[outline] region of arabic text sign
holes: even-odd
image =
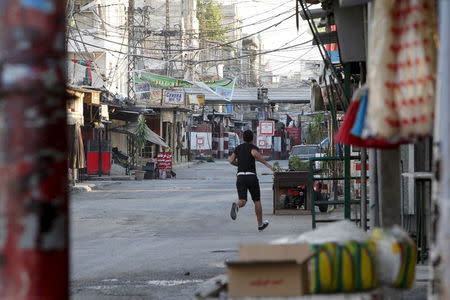
[[[171,171],[172,169],[172,153],[170,152],[159,152],[158,155],[157,159],[158,167],[160,170]]]
[[[262,135],[268,135],[272,136],[274,135],[275,127],[274,121],[260,121],[259,124],[259,134]]]
[[[267,135],[258,135],[257,138],[257,147],[261,149],[271,149],[272,147],[272,137]]]
[[[185,87],[192,86],[192,84],[186,81],[180,80],[174,78],[147,73],[142,73],[138,76],[135,76],[134,81],[137,82],[146,82],[150,83],[152,87],[161,88],[166,88],[166,89],[178,87]]]
[[[223,79],[204,82],[192,82],[154,74],[143,72],[138,74],[140,75],[134,77],[134,80],[138,93],[143,93],[147,92],[152,88],[161,88],[166,89],[186,87],[191,87],[195,85],[200,87],[203,89],[213,93],[227,100],[231,100],[233,94],[235,83],[235,79],[227,78],[223,78]]]
[[[164,102],[165,104],[182,105],[184,104],[184,93],[176,92],[171,92],[167,91],[164,95]]]

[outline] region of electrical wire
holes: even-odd
[[[254,18],[271,12],[291,2],[291,0],[287,0],[289,1],[284,2],[276,7],[268,11],[258,14],[257,14],[231,22],[223,24],[220,25],[225,26],[232,25],[238,23],[242,23],[242,21]],[[115,6],[120,5],[125,7],[123,8],[127,8],[127,6],[123,4],[119,3],[118,4],[102,5],[95,6],[98,8],[106,8],[111,6]],[[114,27],[119,28],[115,25],[109,24],[103,20],[103,23],[111,27]],[[165,3],[158,8],[153,10],[153,11],[157,11],[158,10],[165,7]],[[287,13],[293,10],[288,10],[282,13],[283,14]],[[162,13],[162,16],[165,16],[165,9]],[[99,17],[100,17],[94,10],[93,12]],[[243,2],[238,3],[241,4],[245,2]],[[75,13],[81,13],[79,11]],[[274,17],[270,17],[268,18],[272,18]],[[119,29],[123,29],[123,26],[122,28]],[[250,25],[245,25],[248,26]]]
[[[282,48],[274,49],[276,50],[263,51],[255,54],[251,54],[239,56],[234,58],[223,59],[207,60],[201,61],[201,63],[210,62],[217,62],[228,61],[242,58],[246,57],[257,56],[261,55],[278,51],[281,51],[285,49],[288,49],[300,46],[300,45],[304,45],[311,42],[313,40],[308,40],[308,41],[294,45]]]
[[[89,31],[86,29],[85,31],[81,30],[84,35],[90,36],[96,39],[102,40],[113,44],[117,44],[121,45],[121,43],[106,38]],[[136,47],[136,49],[139,49],[153,51],[166,51],[166,49],[156,48],[140,47]],[[265,31],[265,33],[276,32],[278,32],[292,28],[290,27],[285,27],[279,29],[273,30],[269,30]],[[152,42],[156,43],[161,42],[161,38],[155,39],[149,39],[147,36],[143,42]],[[108,35],[111,38],[126,38],[126,34],[118,35],[111,35],[109,32]],[[187,48],[185,49],[175,49],[169,50],[172,52],[188,51],[192,50],[191,48]],[[219,42],[203,40],[200,41],[216,44],[216,46]],[[181,41],[190,41],[194,39],[192,38],[184,38],[186,39],[181,39]],[[242,49],[236,46],[230,46],[237,50],[241,50]],[[87,24],[87,23],[80,22],[80,23],[88,25]],[[175,41],[180,41],[180,38]],[[153,37],[157,37],[155,36],[150,36]]]
[[[98,71],[98,66],[95,61],[95,57],[94,57],[91,59],[87,58],[81,50],[78,44],[77,43],[76,47],[78,50],[80,56],[86,61],[92,61],[94,65],[95,68],[93,68],[97,75],[101,78],[103,78],[103,77]],[[83,43],[85,49],[85,53],[90,53],[87,50],[86,45]],[[79,32],[79,28],[77,27],[78,32]]]
[[[91,32],[85,31],[81,32],[87,36],[90,36],[96,39],[104,41],[112,44],[121,45],[121,46],[126,44],[102,37]],[[152,48],[137,46],[133,48],[149,51],[166,51],[166,49],[160,48]],[[197,51],[197,50],[189,48],[184,48],[186,49],[172,49],[168,51],[170,52],[182,52]],[[160,42],[161,39],[157,40],[150,40],[146,39],[142,41],[143,43],[147,42],[156,42],[154,43]],[[246,50],[245,49],[234,46],[228,46],[238,51],[242,50]],[[282,29],[270,31],[265,31],[268,32],[278,32],[281,30],[287,29],[289,28],[284,28]],[[122,38],[122,39],[126,38],[126,34],[119,36],[115,36],[118,38]],[[210,42],[213,43],[217,45],[218,42],[212,42],[214,41]],[[202,40],[202,41],[207,42],[209,41]],[[302,34],[305,33],[304,31]]]
[[[337,70],[332,63],[330,58],[322,42],[319,37],[318,30],[316,25],[311,19],[312,14],[308,7],[306,7],[305,3],[302,2],[305,0],[295,0],[299,2],[305,15],[305,17],[307,21],[317,45],[319,49],[320,54],[325,63],[325,66],[329,68],[336,80],[340,78],[337,74]],[[350,102],[350,101],[347,96],[345,92],[344,94],[343,92],[345,100],[347,108]],[[339,83],[341,85],[341,89],[342,87],[341,83]]]
[[[257,52],[259,53],[252,53],[235,57],[220,59],[213,59],[193,62],[194,64],[198,64],[212,62],[230,61],[248,57],[253,57],[265,54],[271,55],[271,53],[282,51],[298,51],[298,49],[293,49],[310,42],[309,40],[307,42],[286,47],[280,47],[276,49]],[[294,16],[294,14],[280,21],[254,33],[226,43],[218,43],[217,45],[210,47],[204,47],[185,49],[177,49],[173,52],[191,51],[210,50],[221,47],[227,46],[255,35],[266,31],[270,28],[275,27]],[[86,46],[91,46],[95,48],[102,49],[109,52],[121,55],[128,55],[128,54],[122,51],[122,47],[125,46],[124,39],[125,35],[122,35],[122,43],[110,41],[108,41],[122,46],[119,51],[109,49],[100,46],[87,43],[83,40],[81,32],[78,27],[78,33],[80,37],[80,41],[74,38],[70,38],[76,45],[79,51],[81,52],[78,45],[79,42],[85,47],[85,51],[89,53]],[[184,62],[182,61],[173,59],[165,60],[163,58],[159,58],[143,55],[136,54],[135,57],[147,58],[163,62]],[[123,64],[126,56],[123,59],[119,64],[120,56],[117,56],[118,61],[117,61],[114,75],[117,75],[118,66]],[[165,51],[165,49],[153,49],[142,47],[136,47],[151,51]],[[120,27],[120,31],[125,31],[124,27]],[[261,20],[251,25],[253,25],[259,22],[264,23]],[[289,44],[292,40],[284,45]],[[287,2],[279,6],[285,5]],[[276,15],[281,16],[282,14]],[[308,52],[312,50],[311,48]],[[296,37],[295,39],[300,37]]]
[[[118,55],[117,60],[114,68],[114,72],[112,75],[108,76],[110,82],[110,86],[112,86],[112,85],[116,78],[123,74],[119,73],[118,75],[119,66],[119,64],[121,68],[123,64],[124,64],[128,57],[125,56],[122,60],[121,60],[119,56]],[[120,48],[120,50],[121,52],[124,45],[125,41],[125,34],[122,39],[122,44]]]
[[[263,55],[275,52],[298,47],[302,45],[304,45],[312,41],[313,40],[310,40],[305,42],[286,47],[283,47],[271,50],[264,51],[256,53],[249,54],[231,58],[227,58],[210,60],[197,61],[193,62],[193,65],[210,62],[220,62],[236,60],[243,58],[256,56]],[[105,50],[125,55],[127,55],[127,53],[111,50],[86,43],[86,45],[99,48]],[[139,55],[135,55],[136,57],[140,57],[144,58],[155,59],[145,56]],[[158,60],[162,62],[168,62],[162,58],[158,58],[155,60]],[[169,61],[176,62],[181,62],[183,61],[175,60],[171,60]],[[141,71],[146,71],[144,70],[138,70]],[[137,72],[139,71],[135,71],[133,72]]]
[[[311,13],[308,7],[305,7],[304,3],[300,0],[296,0],[300,4],[305,15],[305,17],[312,32],[320,53],[325,64],[325,66],[331,70],[331,74],[329,77],[330,85],[327,84],[326,69],[324,69],[324,77],[327,94],[330,99],[334,99],[334,94],[333,89],[337,92],[339,88],[343,90],[342,84],[338,79],[337,71],[335,67],[332,63],[330,58],[326,50],[319,37],[319,33],[316,25],[311,19]],[[336,117],[337,106],[335,101],[330,101],[331,105],[329,110],[332,115],[335,123]],[[345,112],[349,105],[350,101],[345,93],[341,93],[344,97],[345,101],[341,101],[341,104]],[[336,86],[335,81],[338,80],[339,86]],[[329,94],[331,90],[331,95]]]
[[[284,65],[278,67],[274,69],[269,70],[273,72],[281,69],[282,69],[295,62],[299,60],[305,56],[313,50],[315,48],[312,48],[310,49],[303,54],[296,58],[297,59],[292,60]]]
[[[230,42],[222,43],[220,43],[214,46],[208,47],[195,48],[187,49],[179,49],[178,52],[187,51],[199,51],[207,49],[211,49],[218,48],[230,45],[234,43],[248,38],[254,36],[271,28],[279,25],[291,18],[295,16],[295,14],[293,14],[288,17],[278,22],[256,32],[245,36]],[[86,43],[84,44],[89,45],[100,49],[109,50],[105,48],[91,44]],[[135,56],[140,56],[144,58],[154,59],[156,60],[160,60],[159,58],[143,56],[144,55],[137,55]],[[83,41],[77,40],[73,38],[70,37],[68,38],[74,41],[84,43]]]
[[[224,43],[219,43],[218,46],[219,47],[231,44],[239,41],[246,38],[265,31],[270,28],[278,26],[278,25],[296,15],[294,14],[282,20],[278,23],[272,25],[262,30],[257,32],[254,34],[248,35],[242,38]],[[237,30],[245,27],[252,26],[259,24],[265,23],[273,20],[273,19],[286,14],[290,12],[292,10],[288,10],[284,12],[274,16],[268,17],[270,18],[265,19],[259,23],[255,23],[246,25],[239,28],[233,28],[223,32],[226,33],[233,32]],[[181,49],[182,52],[183,51],[202,50],[200,49]],[[75,22],[79,22],[85,25],[92,25],[79,20]],[[148,50],[153,50],[166,51],[166,49],[145,49]],[[190,34],[183,30],[182,34],[184,35],[188,35]],[[191,37],[187,38],[184,39],[186,40],[190,40],[193,38]],[[96,29],[101,30],[103,29],[97,27]],[[100,39],[104,39],[97,36],[96,37]],[[98,21],[91,18],[94,21]],[[210,31],[213,32],[218,32],[216,31]],[[176,50],[176,51],[180,51],[181,50]],[[193,35],[197,35],[199,34],[195,34]]]

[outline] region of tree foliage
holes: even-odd
[[[222,4],[215,0],[197,0],[197,17],[199,21],[200,32],[200,36],[204,39],[221,42],[226,42],[226,28],[223,27],[222,22]]]
[[[141,114],[138,118],[137,125],[136,129],[134,133],[134,140],[136,149],[136,153],[140,155],[147,142],[146,138],[147,130],[148,132],[148,127],[146,123],[145,117]]]
[[[302,160],[299,156],[292,156],[294,157],[290,158],[290,165],[293,170],[301,171],[302,170],[308,170],[309,168],[309,162],[307,161]]]
[[[316,115],[311,123],[308,124],[307,131],[306,143],[309,144],[319,144],[324,138],[325,137],[324,132],[324,128],[323,124],[324,120],[324,116],[322,115]]]

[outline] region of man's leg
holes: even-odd
[[[231,217],[234,221],[237,217],[238,211],[240,207],[244,207],[246,205],[247,199],[247,188],[245,184],[244,180],[242,177],[238,176],[236,184],[239,200],[235,202],[232,203],[230,214]]]
[[[236,203],[238,206],[240,208],[245,206],[247,202],[247,200],[240,200],[236,201]]]
[[[257,219],[258,226],[258,230],[261,231],[268,227],[269,223],[267,220],[263,222],[263,217],[261,199],[259,181],[257,177],[255,176],[252,180],[251,185],[249,188],[250,193],[254,202],[255,208],[255,212]]]
[[[255,209],[255,213],[257,218],[258,226],[258,230],[261,231],[262,231],[269,226],[269,221],[267,220],[263,221],[263,217],[261,201],[259,199],[258,201],[254,201]]]
[[[258,226],[259,227],[263,225],[263,217],[261,201],[256,201],[254,202],[255,208],[255,213],[257,218]]]

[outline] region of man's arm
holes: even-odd
[[[252,149],[251,153],[252,155],[255,159],[256,160],[262,163],[272,171],[274,171],[273,167],[270,165],[256,149]]]
[[[237,158],[236,154],[234,152],[229,158],[229,163],[235,166],[238,166],[236,158]]]

